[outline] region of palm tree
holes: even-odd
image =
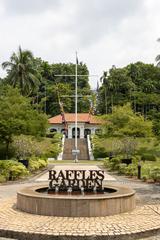
[[[157,55],[155,59],[157,63],[157,66],[160,67],[160,54],[158,55]],[[158,38],[157,41],[160,42],[160,38]]]
[[[2,68],[7,70],[7,74],[8,74],[7,78],[7,82],[14,87],[19,87],[22,95],[29,95],[34,92],[34,91],[37,87],[39,85],[40,75],[38,72],[32,52],[27,50],[22,51],[21,47],[19,47],[17,54],[15,53],[14,52],[10,58],[10,61],[9,61],[2,63]]]

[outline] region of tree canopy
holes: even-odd
[[[160,68],[151,64],[145,64],[141,62],[138,62],[134,64],[130,64],[125,67],[121,68],[111,68],[108,73],[104,72],[104,76],[102,76],[103,83],[99,90],[98,95],[98,110],[101,114],[113,112],[112,111],[113,106],[119,105],[123,105],[128,102],[130,102],[132,107],[135,112],[140,112],[146,118],[150,110],[155,109],[159,112],[160,102]]]
[[[130,136],[135,137],[148,137],[152,136],[152,122],[148,120],[144,120],[144,118],[140,115],[134,113],[130,105],[131,104],[127,104],[123,106],[118,106],[113,108],[113,112],[111,114],[105,115],[103,117],[104,125],[105,135],[109,136],[122,137]]]
[[[12,142],[13,136],[22,134],[38,136],[42,136],[45,135],[46,131],[47,123],[47,118],[45,114],[39,113],[35,110],[32,107],[29,100],[21,95],[18,90],[13,88],[10,86],[2,86],[1,84],[0,89],[0,142],[2,143],[6,143],[6,148],[8,152],[8,150],[9,144]]]
[[[2,67],[7,70],[7,76],[3,81],[10,85],[14,87],[18,87],[22,95],[31,97],[33,106],[34,105],[37,110],[43,111],[49,115],[53,116],[59,114],[60,110],[59,101],[63,102],[64,111],[69,112],[74,112],[75,110],[74,98],[75,90],[75,64],[71,63],[56,63],[50,64],[46,61],[44,61],[40,58],[35,58],[30,50],[23,50],[19,46],[18,52],[11,55],[10,60],[3,63]],[[80,62],[78,65],[78,75],[85,75],[78,77],[78,93],[81,97],[78,98],[78,112],[88,112],[90,107],[90,100],[88,96],[93,94],[90,88],[88,76],[89,72],[87,67],[85,63]]]
[[[11,56],[10,59],[10,61],[7,61],[2,64],[3,69],[7,69],[7,74],[8,74],[6,79],[7,83],[8,83],[14,87],[19,87],[22,94],[23,95],[29,95],[38,87],[40,78],[40,74],[38,73],[37,66],[36,66],[32,52],[28,50],[22,50],[20,46],[17,53],[14,52]]]

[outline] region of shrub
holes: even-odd
[[[106,159],[105,162],[105,166],[109,168],[111,170],[118,170],[119,169],[120,161],[120,157],[115,157],[111,159]]]
[[[12,180],[20,178],[29,174],[28,170],[27,170],[23,164],[16,162],[18,161],[12,160],[1,160],[0,163],[0,170],[1,168],[0,174],[7,180],[11,179]]]
[[[23,164],[19,163],[16,165],[11,166],[10,170],[10,174],[12,175],[10,175],[13,181],[14,180],[28,175],[29,173]]]
[[[12,144],[12,145],[15,150],[15,157],[18,159],[28,159],[34,152],[33,148],[34,146],[34,142],[33,144],[32,137],[30,136],[21,135],[14,137],[14,140]]]
[[[108,157],[108,153],[106,151],[104,147],[101,147],[95,146],[93,152],[93,154],[96,160],[98,158],[103,158]]]
[[[143,175],[141,179],[144,181],[145,181],[149,178],[148,175]]]
[[[150,177],[155,181],[160,181],[160,167],[153,167],[155,168],[151,169],[150,173]]]
[[[32,172],[36,171],[47,166],[47,161],[43,160],[45,159],[40,159],[33,157],[35,158],[30,159],[29,162],[29,170]]]
[[[137,165],[133,164],[128,165],[125,169],[125,174],[129,176],[136,176],[137,174]]]
[[[0,175],[0,183],[4,183],[6,181],[6,177],[4,175]]]
[[[157,160],[155,155],[147,153],[145,153],[141,155],[141,160],[143,161],[147,160],[145,161],[156,161]]]
[[[104,166],[107,168],[109,168],[109,158],[107,156],[104,160]]]
[[[127,165],[126,163],[122,163],[120,164],[119,165],[119,173],[121,174],[125,174]]]

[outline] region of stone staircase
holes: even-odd
[[[75,147],[74,148],[75,144],[75,139],[65,139],[63,155],[63,160],[74,160],[75,156],[72,155],[72,151]],[[80,150],[80,153],[78,155],[78,160],[89,160],[88,149],[87,144],[87,140],[85,139],[77,139],[78,150]]]

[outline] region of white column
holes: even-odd
[[[72,127],[70,125],[68,128],[68,138],[71,139],[72,137]]]
[[[84,138],[84,126],[80,126],[80,138]]]

